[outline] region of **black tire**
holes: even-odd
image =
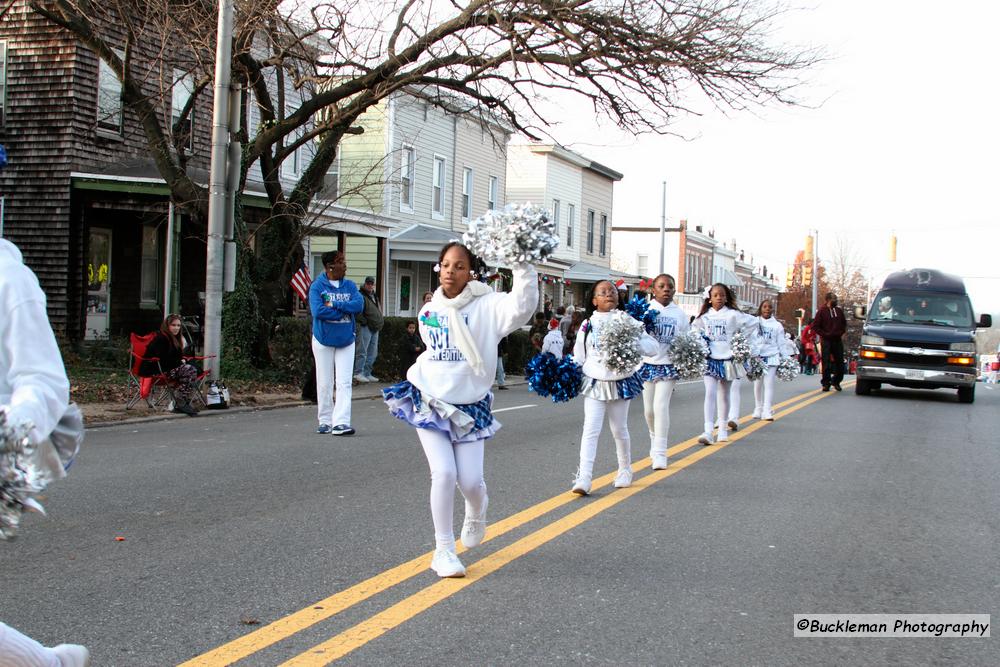
[[[872,382],[867,380],[857,379],[855,386],[855,394],[859,396],[866,396],[870,395],[872,387]]]
[[[882,383],[878,382],[871,382],[871,384],[870,388],[873,390],[880,390],[882,387]]]
[[[958,389],[958,399],[960,403],[970,404],[974,402],[975,394],[975,386],[971,386],[969,387],[962,387]]]

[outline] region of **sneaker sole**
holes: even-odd
[[[434,569],[435,574],[441,578],[463,578],[467,575],[464,571],[448,574],[443,574]]]
[[[584,489],[580,488],[575,488],[571,489],[572,494],[573,493],[581,496],[585,496],[589,495],[590,492]]]
[[[708,446],[711,445],[715,444],[714,442],[704,437],[699,437],[698,442],[700,444]]]

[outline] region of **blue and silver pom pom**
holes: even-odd
[[[539,353],[528,362],[525,373],[529,390],[543,397],[551,397],[553,402],[566,402],[578,396],[583,378],[582,367],[573,360],[572,356],[568,355],[560,360],[550,353]]]

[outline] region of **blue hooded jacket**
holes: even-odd
[[[355,340],[355,315],[364,309],[363,297],[354,282],[341,278],[339,286],[334,286],[325,274],[321,274],[310,285],[309,300],[313,321],[312,329],[313,335],[321,344],[331,347],[345,347]]]

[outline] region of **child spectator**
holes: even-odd
[[[417,332],[417,327],[416,322],[411,321],[406,323],[406,332],[402,347],[402,353],[403,367],[401,375],[405,376],[406,370],[415,363],[416,359],[424,350],[424,345],[422,340]]]

